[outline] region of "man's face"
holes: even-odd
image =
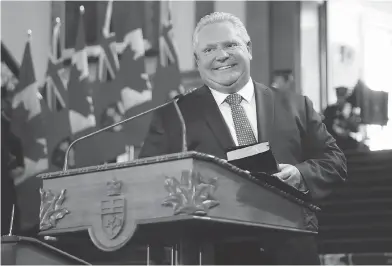
[[[339,106],[343,106],[346,101],[347,97],[342,95],[338,95],[337,98],[337,103]]]
[[[244,86],[249,80],[250,74],[251,46],[246,44],[239,35],[239,34],[230,22],[220,22],[213,24],[207,25],[200,30],[198,36],[198,42],[195,51],[196,59],[199,71],[204,83],[213,89],[226,93],[232,93],[236,92]]]

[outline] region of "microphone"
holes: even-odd
[[[186,129],[185,120],[179,107],[177,101],[181,98],[195,91],[198,88],[195,88],[183,94],[179,94],[170,101],[136,115],[125,119],[116,123],[83,136],[73,141],[69,146],[65,154],[65,158],[63,167],[63,171],[68,171],[68,161],[69,153],[72,147],[78,142],[93,136],[101,133],[117,126],[125,123],[139,117],[164,107],[172,103],[174,104],[177,114],[180,120],[181,125],[182,137],[182,152],[187,152]]]

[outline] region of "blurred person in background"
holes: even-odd
[[[294,90],[294,77],[291,70],[276,70],[275,72],[274,70],[271,87],[274,88],[284,90]]]
[[[362,143],[358,141],[360,132],[359,131],[360,122],[361,120],[359,114],[353,106],[350,100],[350,96],[349,89],[343,86],[335,88],[336,92],[337,102],[327,107],[324,112],[324,117],[323,121],[327,128],[329,132],[336,140],[337,145],[343,150],[357,150],[364,147]]]
[[[1,89],[1,235],[5,235],[9,233],[12,217],[12,211],[14,206],[13,234],[18,234],[19,228],[19,211],[17,205],[16,190],[14,182],[14,177],[21,175],[24,171],[24,159],[21,141],[11,132],[10,124],[11,110],[12,112],[10,97],[5,85]]]

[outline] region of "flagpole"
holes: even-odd
[[[28,39],[27,41],[30,43],[31,46],[32,34],[32,30],[30,29],[27,30]],[[42,99],[42,96],[38,90],[36,93],[37,98],[40,100]]]
[[[58,46],[58,42],[60,42],[60,37],[59,39],[60,31],[61,21],[59,17],[56,17],[55,21],[56,21],[55,27],[54,27],[52,35],[52,55],[54,59],[59,59],[57,58],[58,50],[57,52]]]
[[[103,33],[104,37],[108,38],[110,35],[110,26],[112,14],[113,2],[113,0],[109,0],[108,3],[105,16],[105,20],[103,28]]]
[[[52,58],[48,59],[53,61],[53,63],[57,63],[60,58],[57,58],[59,46],[58,47],[60,40],[59,38],[60,32],[61,21],[59,17],[56,17],[55,21],[56,23],[53,29],[52,35],[51,52],[51,57]],[[50,110],[57,110],[57,96],[52,87],[53,86],[54,88],[54,84],[52,83],[53,84],[48,84],[46,87],[47,103]],[[54,95],[51,94],[53,93]]]
[[[27,31],[28,39],[29,43],[30,42],[32,38],[32,31],[33,30],[29,29]]]

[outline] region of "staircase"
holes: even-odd
[[[348,165],[348,178],[346,183],[337,187],[332,195],[318,204],[323,211],[318,215],[319,219],[320,227],[318,239],[319,245],[319,250],[321,254],[346,254],[351,253],[356,254],[392,252],[392,150],[382,151],[362,153],[346,153]]]

